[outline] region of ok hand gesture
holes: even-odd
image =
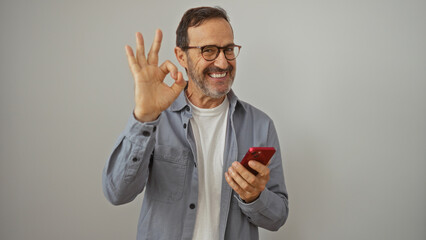
[[[161,112],[168,108],[178,96],[184,88],[186,84],[181,73],[174,64],[167,60],[158,67],[158,53],[161,46],[162,34],[161,30],[157,30],[150,50],[147,56],[145,56],[144,41],[142,34],[138,32],[136,34],[136,56],[135,56],[131,47],[126,45],[126,52],[130,69],[134,78],[135,88],[135,105],[134,114],[136,119],[142,122],[148,122],[157,119]],[[171,76],[175,81],[170,88],[164,81],[165,77],[169,72]]]

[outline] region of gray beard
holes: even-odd
[[[205,95],[212,98],[217,99],[218,99],[228,94],[231,89],[231,88],[233,81],[233,79],[227,90],[224,91],[226,92],[216,92],[210,91],[210,89],[204,84],[203,80],[201,80],[192,74],[192,72],[189,72],[190,77],[197,86],[203,93]]]
[[[212,92],[208,87],[205,80],[205,75],[209,70],[209,68],[207,68],[203,71],[203,75],[199,77],[197,75],[195,72],[189,69],[193,69],[192,64],[192,63],[189,59],[188,64],[188,69],[187,71],[188,75],[202,92],[205,95],[212,98],[217,99],[221,98],[227,94],[228,94],[231,89],[234,80],[234,76],[231,75],[232,69],[233,71],[232,65],[227,71],[231,79],[231,83],[227,89],[223,92]]]

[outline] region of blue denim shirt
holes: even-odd
[[[154,122],[142,123],[137,121],[132,114],[124,131],[118,139],[104,169],[103,176],[103,190],[106,197],[112,204],[118,205],[130,202],[145,189],[145,193],[139,220],[137,240],[152,239],[159,240],[186,239],[191,240],[195,224],[198,195],[198,180],[196,148],[190,122],[192,112],[183,91],[170,107]],[[267,115],[250,105],[238,99],[232,91],[228,94],[230,105],[223,163],[224,174],[234,161],[240,161],[250,147],[256,146],[275,147],[277,151],[270,162],[270,179],[265,189],[256,201],[249,203],[243,202],[223,178],[221,191],[220,208],[219,233],[220,239],[259,239],[258,226],[273,231],[278,230],[286,221],[288,214],[288,196],[284,180],[280,147],[276,131],[273,122]]]

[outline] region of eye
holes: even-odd
[[[234,54],[235,50],[235,46],[230,46],[226,48],[225,47],[224,52],[229,55],[231,54]]]
[[[206,47],[203,49],[203,53],[215,53],[217,51],[216,48],[212,47]]]

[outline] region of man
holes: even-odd
[[[129,202],[145,189],[145,195],[138,225],[138,239],[258,239],[258,227],[276,231],[285,223],[288,213],[288,198],[283,175],[280,147],[274,125],[267,115],[237,98],[231,89],[236,71],[236,58],[241,47],[234,43],[234,35],[226,12],[220,8],[201,7],[188,10],[184,15],[178,27],[175,54],[180,64],[187,72],[188,82],[184,81],[182,73],[169,60],[158,66],[158,54],[162,39],[162,32],[158,29],[149,53],[145,56],[143,36],[136,33],[136,55],[128,45],[126,51],[130,68],[135,81],[135,108],[126,128],[119,138],[105,167],[103,175],[103,187],[105,195],[110,202],[117,205]],[[249,148],[254,146],[276,147],[277,151],[267,167],[256,161],[249,161],[249,166],[259,173],[255,176],[239,163]],[[162,81],[169,72],[175,82],[170,87]]]

